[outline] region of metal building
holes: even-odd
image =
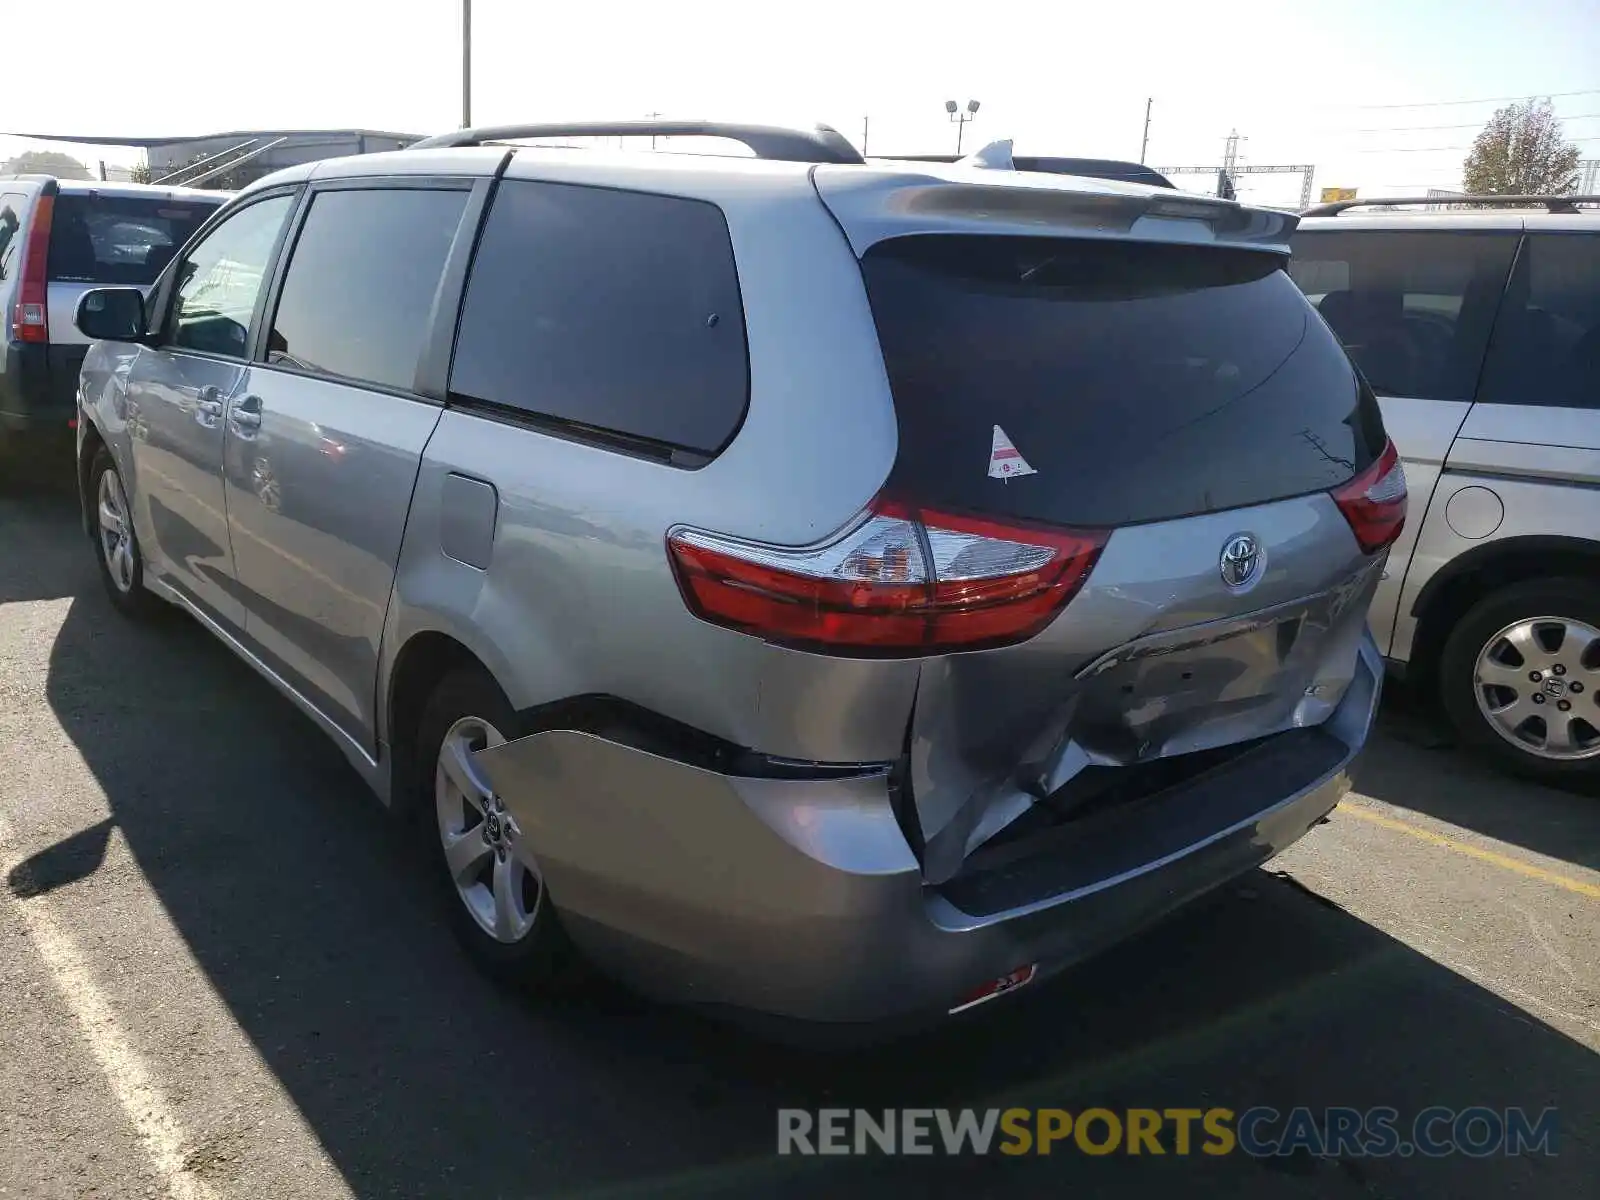
[[[91,146],[134,147],[145,151],[152,180],[177,175],[168,182],[190,185],[238,188],[284,167],[329,158],[402,149],[424,135],[362,129],[324,130],[237,131],[184,137],[105,137],[50,133],[18,132],[14,136]]]

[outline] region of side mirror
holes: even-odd
[[[146,336],[145,300],[142,292],[135,287],[93,289],[85,293],[80,299],[75,316],[75,323],[80,332],[92,340],[139,341]]]

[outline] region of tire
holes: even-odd
[[[124,487],[116,466],[107,449],[102,446],[96,453],[90,467],[87,496],[91,515],[91,539],[101,580],[113,605],[123,614],[132,617],[146,617],[155,610],[158,602],[144,585],[144,565]]]
[[[1509,585],[1482,598],[1459,620],[1444,643],[1439,670],[1440,702],[1464,743],[1507,771],[1548,783],[1568,784],[1600,778],[1600,585],[1573,578],[1550,578]]]
[[[537,868],[537,861],[516,822],[469,760],[457,758],[454,771],[445,766],[456,749],[500,743],[515,721],[512,707],[494,681],[481,669],[463,668],[444,676],[431,695],[418,725],[415,824],[423,843],[430,873],[454,934],[475,963],[493,979],[552,994],[577,975],[575,955]],[[453,866],[446,839],[462,849]]]

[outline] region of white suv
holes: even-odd
[[[73,324],[81,295],[94,287],[131,286],[146,291],[189,237],[231,194],[193,189],[57,179],[49,175],[0,176],[0,446],[0,474],[41,455],[58,454],[62,469],[67,465],[79,372],[89,340]]]

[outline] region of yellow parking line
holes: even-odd
[[[1600,900],[1600,886],[1552,871],[1515,858],[1453,839],[1417,825],[1380,814],[1345,801],[1338,806],[1338,812],[1396,832],[1403,833],[1434,845],[1556,886],[1593,899]]]

